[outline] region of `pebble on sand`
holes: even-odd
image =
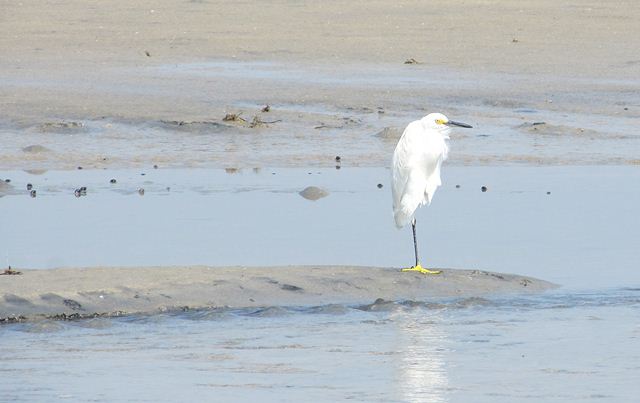
[[[482,186],[481,189],[482,192],[486,192],[488,189],[486,186]]]
[[[111,178],[110,183],[113,184],[117,183],[116,179],[112,179]]]
[[[323,198],[329,195],[329,192],[326,190],[318,187],[312,186],[310,186],[299,192],[299,195],[308,200],[315,201],[319,199]]]

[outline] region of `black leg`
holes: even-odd
[[[412,227],[414,244],[415,260],[415,266],[419,266],[418,249],[417,245],[416,228],[416,220],[415,217],[412,221]]]

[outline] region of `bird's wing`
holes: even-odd
[[[424,191],[426,183],[426,173],[423,168],[426,162],[424,159],[424,134],[422,126],[418,120],[408,125],[398,143],[394,152],[392,166],[392,184],[393,206],[394,218],[398,227],[404,226],[411,220],[416,209],[419,205],[425,202],[424,197]]]
[[[394,218],[398,227],[402,227],[412,220],[415,210],[421,205],[430,202],[437,187],[441,185],[440,174],[440,168],[442,161],[446,158],[447,148],[443,138],[425,135],[422,126],[413,121],[405,130],[394,152],[392,167],[392,189]]]
[[[444,137],[438,136],[429,136],[426,140],[424,151],[424,158],[427,163],[425,164],[426,182],[424,192],[428,203],[430,203],[438,187],[442,185],[440,174],[442,162],[448,158],[448,147]]]

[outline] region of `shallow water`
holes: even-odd
[[[640,375],[640,350],[636,349],[640,335],[640,294],[638,289],[619,289],[599,292],[568,295],[563,292],[524,298],[449,300],[425,304],[380,303],[361,307],[274,308],[243,310],[205,310],[152,316],[86,320],[74,322],[40,322],[0,326],[2,345],[0,388],[6,401],[243,401],[253,399],[264,401],[335,401],[339,400],[423,402],[604,401],[633,401],[640,391],[636,381]]]
[[[396,230],[392,222],[388,170],[380,168],[344,168],[340,169],[182,170],[157,169],[116,171],[106,170],[51,171],[36,176],[22,171],[0,172],[0,178],[11,178],[14,194],[0,198],[0,260],[15,267],[45,268],[70,266],[231,265],[276,265],[319,264],[392,266],[399,267],[413,263],[413,248],[410,229]],[[640,284],[640,271],[636,269],[640,251],[636,234],[640,221],[636,208],[640,202],[640,169],[633,167],[592,167],[446,167],[443,173],[444,186],[439,189],[432,205],[418,211],[418,234],[423,263],[435,267],[474,268],[528,275],[576,288],[621,287]],[[330,195],[314,202],[297,194],[309,185],[326,189]],[[74,189],[87,186],[87,196],[75,198]],[[38,197],[30,198],[25,184],[32,183]],[[137,194],[140,187],[145,189],[144,197]],[[488,192],[480,192],[481,186],[488,186]]]
[[[418,231],[423,260],[433,266],[486,269],[535,276],[564,285],[559,290],[541,295],[414,301],[371,301],[361,306],[279,307],[240,310],[218,309],[64,322],[44,321],[0,326],[0,400],[23,401],[290,401],[512,402],[517,401],[633,401],[640,391],[636,381],[640,376],[640,275],[637,237],[640,170],[635,167],[445,167],[442,186],[430,207],[418,211]],[[12,266],[46,269],[59,266],[208,264],[215,265],[349,264],[401,267],[412,263],[411,231],[392,226],[387,169],[345,167],[341,169],[175,170],[168,169],[52,171],[36,174],[20,171],[0,172],[0,178],[11,178],[12,191],[0,199],[0,254]],[[297,194],[310,185],[325,188],[330,194],[314,202]],[[87,186],[87,196],[74,197],[74,189]],[[38,197],[30,198],[25,184],[32,183]]]

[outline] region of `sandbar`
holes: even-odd
[[[127,267],[63,268],[47,270],[34,270],[18,269],[22,274],[0,276],[0,318],[4,323],[42,318],[71,319],[99,316],[115,316],[127,314],[146,314],[189,309],[266,307],[271,306],[320,306],[325,305],[371,303],[379,299],[391,301],[422,301],[440,298],[465,298],[495,295],[537,293],[557,287],[552,283],[525,276],[496,273],[480,270],[442,269],[442,274],[425,276],[417,273],[403,273],[394,268],[343,266],[227,267],[186,266],[182,267]]]

